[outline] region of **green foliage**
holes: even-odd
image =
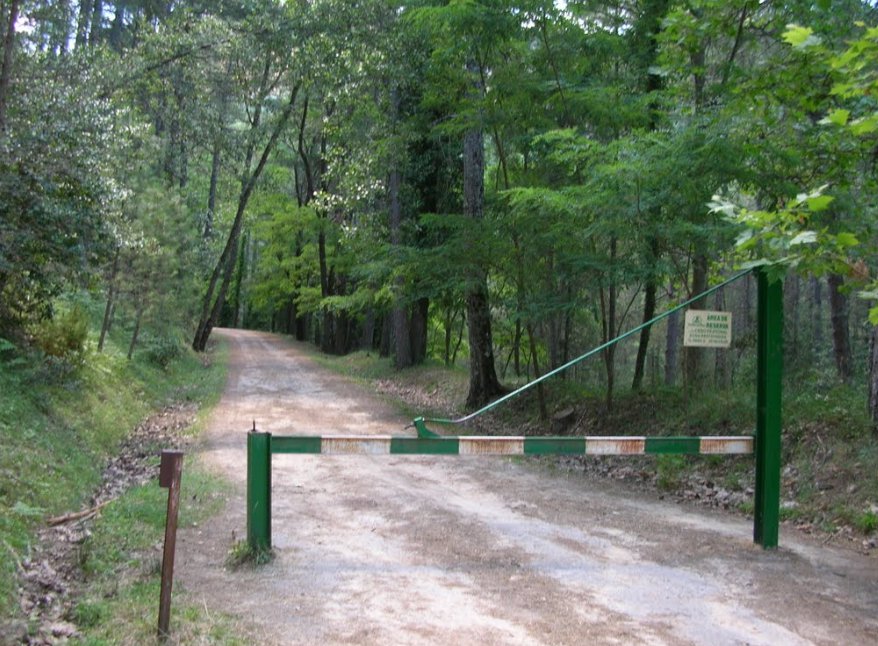
[[[48,356],[73,363],[80,363],[83,359],[89,327],[88,315],[84,307],[78,303],[74,306],[54,315],[52,318],[43,320],[33,327],[32,332],[36,346]]]
[[[147,360],[153,364],[163,369],[167,369],[171,364],[185,354],[186,350],[184,345],[179,338],[172,336],[160,336],[151,338],[146,342],[144,350],[144,355]]]
[[[801,193],[778,208],[764,209],[742,207],[733,200],[715,197],[712,207],[740,225],[742,230],[737,246],[751,266],[768,265],[780,276],[788,268],[820,276],[828,273],[847,274],[862,284],[870,279],[868,267],[875,255],[874,247],[862,244],[874,235],[872,220],[868,215],[875,212],[876,205],[873,200],[857,199],[871,179],[861,175],[855,165],[858,154],[868,154],[863,141],[875,128],[878,118],[872,100],[866,100],[878,80],[878,29],[865,29],[861,37],[851,42],[841,51],[834,51],[827,40],[808,27],[790,25],[784,33],[783,39],[798,52],[809,69],[825,71],[832,77],[832,88],[801,106],[811,113],[822,112],[825,116],[819,127],[835,129],[831,134],[816,130],[807,143],[815,153],[831,146],[839,151],[838,160],[832,167],[815,169],[815,176],[834,185],[825,184],[816,190]],[[873,308],[869,315],[870,322],[878,322],[878,308]],[[870,286],[862,295],[868,299],[875,291]]]
[[[105,251],[108,230],[106,224],[107,206],[115,189],[111,177],[112,141],[115,132],[112,106],[96,94],[101,85],[97,69],[70,59],[36,55],[19,58],[9,103],[7,127],[0,136],[0,211],[3,215],[3,233],[0,237],[0,330],[13,330],[44,317],[51,299],[76,280],[90,277]]]
[[[81,508],[99,481],[101,468],[125,435],[153,409],[163,405],[170,399],[213,402],[221,390],[224,376],[222,355],[212,366],[206,366],[189,350],[162,370],[147,361],[125,361],[124,352],[110,336],[104,354],[86,353],[79,368],[51,380],[45,378],[45,369],[34,354],[24,354],[25,362],[0,361],[0,490],[0,542],[7,557],[0,559],[0,615],[9,617],[17,606],[15,599],[16,562],[25,558],[36,531],[45,516],[61,514]],[[190,473],[186,484],[212,505],[220,502],[211,491],[214,485]],[[118,521],[122,526],[134,521],[122,512]],[[146,503],[135,496],[137,501],[124,508],[133,513],[134,506]],[[93,570],[112,569],[112,564],[93,565]]]
[[[844,273],[856,270],[850,251],[859,245],[858,237],[849,231],[831,232],[828,227],[812,228],[816,215],[828,209],[833,200],[832,196],[823,194],[824,187],[810,194],[801,194],[787,203],[784,208],[776,211],[754,210],[738,206],[716,195],[711,205],[713,212],[722,214],[742,229],[735,246],[744,257],[755,258],[744,267],[776,265],[812,274],[821,275],[831,272]]]

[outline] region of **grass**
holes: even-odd
[[[153,483],[130,490],[106,507],[81,549],[80,564],[88,583],[71,614],[82,634],[81,643],[95,645],[151,643],[155,638],[167,491]],[[239,635],[231,618],[186,603],[185,592],[176,590],[173,598],[171,626],[174,643],[245,644],[246,640]],[[184,465],[181,487],[180,528],[193,527],[221,509],[229,485],[196,465]]]
[[[226,560],[226,566],[232,569],[237,569],[250,566],[257,566],[267,564],[273,560],[274,554],[272,550],[260,549],[253,549],[247,540],[239,540],[234,543],[230,551]]]
[[[87,504],[100,479],[103,466],[132,428],[151,413],[173,402],[198,402],[204,412],[219,398],[225,378],[227,349],[220,347],[208,365],[204,356],[182,349],[172,360],[157,362],[145,351],[126,361],[127,339],[123,332],[109,338],[103,353],[98,353],[92,339],[81,357],[73,365],[5,344],[0,348],[0,553],[0,621],[17,616],[17,565],[30,555],[37,530],[47,517],[77,510]],[[154,484],[129,491],[105,507],[79,554],[88,585],[72,616],[87,632],[85,643],[142,643],[149,640],[131,637],[125,626],[137,626],[118,618],[150,616],[149,629],[140,636],[153,635],[156,597],[144,592],[158,586],[156,549],[163,536],[167,492]],[[181,508],[181,521],[185,526],[218,509],[224,484],[188,464],[184,466],[183,492],[188,503]],[[188,433],[196,434],[200,421]]]

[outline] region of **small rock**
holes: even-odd
[[[29,634],[27,621],[22,620],[10,620],[0,625],[0,644],[19,644],[27,642]]]
[[[71,637],[77,633],[76,626],[67,622],[59,621],[50,625],[49,629],[52,635],[57,638],[60,637]]]

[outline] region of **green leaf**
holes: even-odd
[[[790,242],[790,246],[793,246],[801,244],[812,244],[817,242],[817,233],[814,231],[803,231],[796,235]]]
[[[813,29],[796,25],[788,25],[787,31],[783,35],[783,39],[792,46],[798,49],[802,49],[820,44],[820,38],[813,34]]]
[[[841,232],[835,236],[837,242],[840,246],[847,247],[853,247],[858,245],[859,241],[855,235],[849,232]]]
[[[873,133],[878,131],[878,113],[863,118],[852,121],[850,127],[852,133],[857,136],[860,136]]]
[[[834,199],[832,196],[826,195],[812,195],[807,197],[805,201],[809,210],[813,212],[819,212],[825,210]]]
[[[839,126],[843,126],[847,124],[850,116],[850,111],[845,109],[835,109],[830,112],[820,123],[825,125],[832,124]]]
[[[872,325],[878,326],[878,306],[869,309],[869,320]]]

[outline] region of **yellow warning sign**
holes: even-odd
[[[727,348],[731,345],[732,335],[732,312],[697,310],[690,310],[685,313],[684,346],[695,347]]]

